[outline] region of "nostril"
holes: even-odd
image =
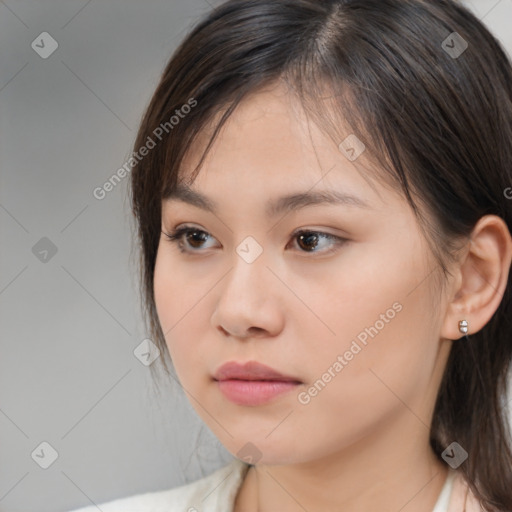
[[[265,332],[266,331],[262,328],[256,327],[251,327],[249,330],[250,333],[256,335],[264,334]]]
[[[231,336],[239,338],[255,337],[268,336],[267,331],[263,328],[253,326],[246,330],[239,330],[233,329],[229,331],[222,326],[218,326],[218,329],[226,336]]]

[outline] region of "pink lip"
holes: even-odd
[[[244,364],[240,364],[236,362],[228,362],[221,366],[215,373],[214,378],[218,383],[220,391],[231,401],[240,405],[259,405],[269,401],[276,396],[291,390],[301,383],[297,378],[285,375],[263,364],[254,361],[250,361]]]

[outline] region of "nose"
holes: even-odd
[[[264,252],[254,261],[250,263],[246,261],[235,252],[232,260],[233,266],[219,285],[217,290],[218,298],[211,319],[212,326],[220,331],[225,335],[243,339],[248,338],[260,338],[277,336],[282,329],[284,322],[282,290],[279,290],[279,281],[268,267]]]

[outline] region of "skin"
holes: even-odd
[[[410,207],[399,193],[361,176],[364,153],[352,163],[317,126],[308,122],[286,89],[280,85],[260,91],[246,99],[230,117],[192,186],[218,204],[216,215],[176,199],[162,201],[162,230],[168,233],[185,224],[207,232],[207,240],[182,238],[181,243],[191,254],[184,253],[162,233],[157,255],[154,282],[157,311],[178,378],[197,413],[233,456],[249,441],[258,448],[261,457],[249,471],[236,498],[235,512],[356,511],[431,512],[446,479],[448,466],[438,460],[429,447],[429,427],[437,393],[452,343],[468,343],[457,328],[460,319],[469,321],[469,335],[483,328],[498,307],[505,288],[512,254],[511,236],[502,220],[492,215],[481,218],[443,290],[431,284],[439,271]],[[303,382],[298,389],[258,406],[236,405],[223,396],[212,376],[221,364],[230,361],[259,361]],[[368,202],[368,209],[345,205],[317,205],[289,211],[269,220],[264,210],[266,200],[309,189],[347,191]],[[297,394],[308,390],[365,329],[371,326],[397,302],[403,307],[365,345],[307,405],[299,402]],[[299,228],[333,234],[348,239],[342,246],[322,238],[301,244],[292,234]],[[255,238],[264,251],[253,263],[247,263],[235,250],[246,236]],[[193,169],[208,134],[206,130],[182,163],[183,176]]]

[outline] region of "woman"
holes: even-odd
[[[167,491],[133,496],[101,505],[103,512],[135,510],[264,512],[271,511],[359,511],[446,512],[512,510],[512,459],[506,411],[506,378],[512,355],[511,293],[512,223],[512,68],[498,42],[470,12],[451,0],[232,0],[213,10],[186,38],[170,60],[140,126],[134,149],[143,156],[132,164],[132,202],[142,250],[142,274],[146,311],[156,345],[169,354],[180,383],[195,410],[235,459],[232,463],[189,485]]]

